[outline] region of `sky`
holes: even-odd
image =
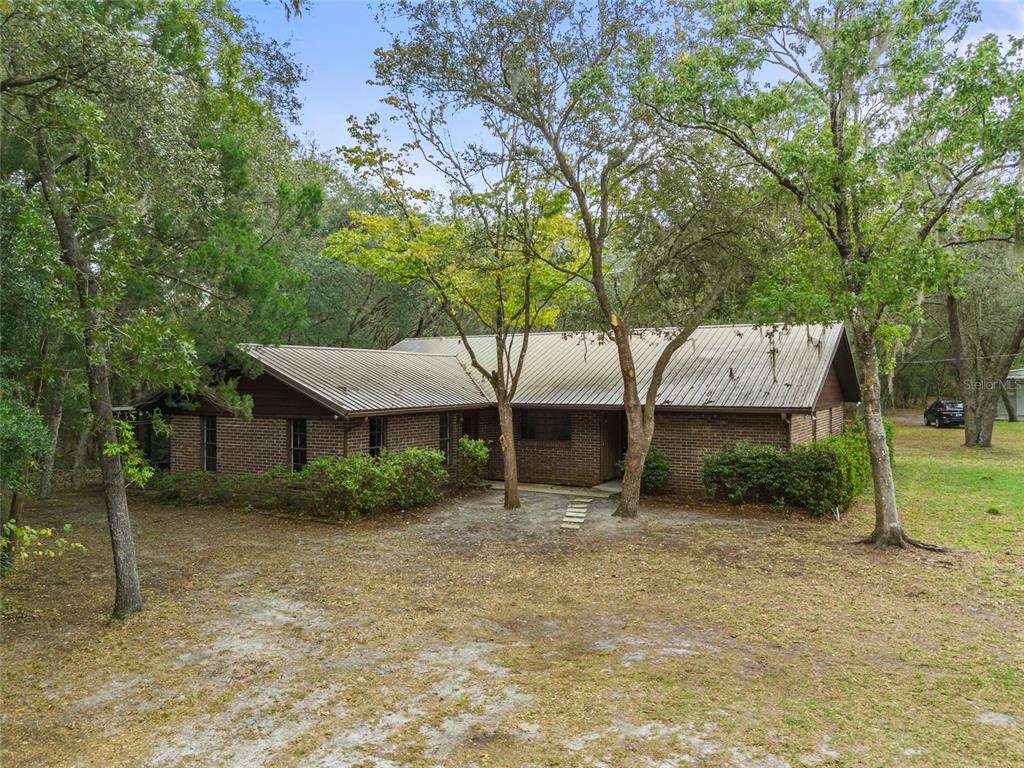
[[[261,33],[282,42],[290,41],[290,49],[306,73],[306,80],[298,90],[303,106],[298,126],[292,126],[292,132],[299,139],[315,141],[322,149],[331,150],[349,142],[346,120],[350,114],[362,118],[375,111],[385,117],[392,113],[380,101],[384,91],[367,83],[373,76],[374,49],[387,46],[389,38],[375,18],[379,4],[358,0],[313,0],[312,7],[301,16],[287,19],[281,4],[276,0],[236,0],[243,14],[253,19]],[[1024,0],[985,0],[979,3],[983,20],[972,30],[971,37],[976,39],[992,31],[1002,36],[1009,34],[1024,38]],[[422,169],[417,179],[422,186],[441,186],[430,170]],[[453,135],[460,139],[472,139],[472,126],[464,123],[461,127],[468,135],[458,136],[460,125],[452,125]],[[396,142],[408,139],[399,128],[395,128],[393,137]]]

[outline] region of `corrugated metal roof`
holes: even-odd
[[[728,408],[789,411],[812,409],[820,393],[832,361],[841,346],[853,374],[842,324],[785,326],[717,325],[701,326],[672,358],[660,388],[657,405],[672,408]],[[569,333],[531,333],[526,360],[514,402],[519,405],[615,407],[622,404],[622,385],[615,345],[609,337],[593,332]],[[671,335],[671,329],[638,330],[631,343],[641,393],[645,392],[655,361]],[[469,369],[468,356],[459,337],[407,338],[391,348],[395,351],[458,355]],[[475,336],[468,339],[482,365],[493,368],[496,354],[492,336]],[[851,400],[859,399],[854,378],[851,385],[843,386]],[[470,371],[489,394],[477,372]],[[512,355],[518,352],[518,339]]]
[[[351,413],[484,406],[490,402],[455,355],[383,350],[296,346],[267,346],[241,343],[240,348],[258,362],[271,374],[329,408],[341,414]]]

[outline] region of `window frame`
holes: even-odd
[[[368,418],[368,435],[369,455],[372,457],[378,457],[382,453],[386,446],[386,417],[382,416],[376,416]],[[376,434],[377,440],[376,444],[374,439]]]
[[[447,412],[439,414],[439,435],[438,444],[439,450],[444,456],[444,464],[449,466],[452,462],[452,445],[451,414]]]
[[[212,415],[204,415],[202,419],[201,431],[202,465],[203,472],[217,472],[217,417]],[[210,438],[212,434],[212,441]]]
[[[291,472],[299,472],[305,467],[308,462],[308,424],[307,419],[301,418],[289,419],[289,443]],[[301,446],[296,444],[298,435],[301,436]],[[296,458],[301,453],[301,460]],[[301,425],[301,429],[295,429]]]
[[[525,441],[542,442],[572,442],[572,412],[564,410],[527,409],[521,412],[520,423],[520,439]]]

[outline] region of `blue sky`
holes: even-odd
[[[306,72],[307,80],[299,89],[303,105],[300,123],[292,128],[299,138],[315,140],[323,149],[332,149],[348,142],[346,118],[354,114],[361,118],[372,112],[378,112],[385,116],[390,113],[380,102],[384,92],[366,83],[373,77],[374,49],[388,45],[388,37],[375,19],[377,4],[359,0],[328,0],[317,2],[301,17],[287,20],[281,5],[275,0],[239,0],[242,14],[253,18],[263,33],[280,41],[291,41],[291,49]],[[989,0],[980,3],[982,21],[972,32],[972,38],[991,32],[1024,36],[1024,0]],[[421,170],[420,183],[433,186],[432,174]],[[405,139],[396,129],[396,139]]]

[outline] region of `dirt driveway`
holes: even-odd
[[[612,502],[598,500],[580,531],[559,530],[567,498],[526,493],[522,512],[502,511],[499,493],[489,492],[418,513],[341,526],[281,519],[216,508],[174,508],[135,499],[133,511],[147,606],[142,615],[115,625],[106,621],[112,587],[101,499],[65,497],[36,514],[36,521],[69,521],[90,552],[55,561],[25,563],[4,585],[4,766],[307,766],[312,767],[519,766],[1011,766],[1023,762],[1021,670],[1024,659],[1019,560],[996,561],[968,552],[947,556],[872,553],[848,543],[868,526],[865,509],[841,522],[701,507],[649,507],[635,523],[611,519]]]

